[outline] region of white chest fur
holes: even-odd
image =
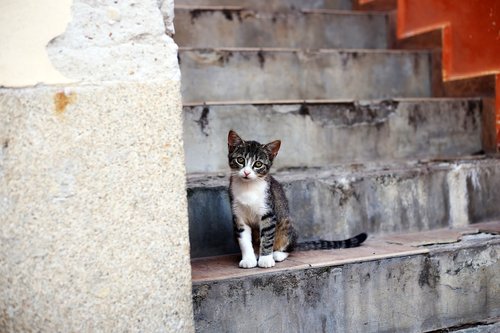
[[[261,216],[267,213],[268,209],[266,199],[269,184],[264,180],[257,179],[249,182],[245,182],[239,179],[233,179],[232,185],[233,207],[238,214],[244,215],[246,219],[250,219],[254,216]]]

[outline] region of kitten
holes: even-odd
[[[281,144],[279,140],[265,144],[261,144],[255,141],[245,141],[240,138],[237,133],[231,130],[228,135],[228,158],[231,171],[229,190],[235,233],[243,256],[238,265],[243,268],[251,268],[257,266],[266,268],[274,266],[276,261],[280,262],[286,259],[291,251],[295,249],[303,250],[324,249],[347,248],[359,246],[367,237],[364,232],[350,239],[339,241],[311,241],[297,244],[297,234],[292,225],[289,212],[288,202],[281,184],[269,174],[274,159],[277,155]],[[254,244],[259,254],[258,261],[254,251]]]

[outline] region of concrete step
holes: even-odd
[[[459,325],[443,329],[435,330],[426,333],[496,333],[500,332],[500,318],[492,318],[486,320],[469,324]]]
[[[377,99],[403,97],[427,97],[431,95],[431,56],[429,52],[364,50],[327,50],[307,51],[296,49],[258,49],[254,48],[216,49],[195,49],[179,48],[179,57],[182,79],[182,94],[184,103],[199,103],[217,101],[286,100],[309,99]]]
[[[255,140],[263,143],[277,139],[282,139],[282,146],[275,164],[276,168],[328,166],[333,163],[345,163],[413,158],[426,158],[440,156],[456,156],[473,154],[482,150],[481,136],[482,128],[482,104],[480,99],[402,99],[382,101],[291,101],[270,103],[238,103],[195,105],[184,105],[184,139],[187,171],[191,173],[196,172],[225,172],[227,168],[227,132],[231,129],[236,130],[243,138]]]
[[[301,241],[316,239],[342,239],[363,231],[373,234],[427,230],[452,226],[464,226],[472,222],[486,221],[500,216],[500,156],[484,157],[486,156],[459,159],[389,163],[371,163],[333,166],[322,168],[295,169],[279,171],[274,175],[283,185],[290,204],[291,214]],[[191,257],[201,257],[237,253],[239,249],[234,239],[231,213],[227,191],[228,181],[226,174],[212,175],[200,175],[190,174],[188,178],[188,203]]]
[[[324,9],[347,10],[353,10],[352,0],[306,0],[308,1],[300,0],[254,0],[250,1],[234,0],[175,0],[176,7],[179,6],[235,6],[242,7],[246,9],[255,9],[263,11],[287,11],[299,9]]]
[[[450,327],[459,327],[500,317],[500,264],[498,254],[500,250],[500,221],[487,224],[472,225],[461,229],[441,230],[437,233],[428,233],[370,238],[360,247],[352,249],[300,252],[293,253],[288,259],[270,269],[239,269],[238,264],[239,256],[209,258],[192,260],[193,302],[196,331],[201,332],[364,332],[395,332],[408,333],[433,331]],[[401,245],[402,238],[409,242]]]
[[[316,49],[335,48],[360,49],[389,48],[389,19],[388,14],[321,10],[307,10],[285,13],[265,13],[230,7],[187,7],[177,6],[175,13],[175,23],[176,33],[174,39],[179,46],[201,48],[224,47],[267,47]]]

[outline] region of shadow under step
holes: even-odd
[[[320,99],[378,99],[402,97],[431,97],[431,53],[427,51],[329,49],[312,51],[297,49],[280,49],[236,48],[204,49],[180,48],[178,56],[182,75],[182,95],[184,104],[229,101]]]
[[[289,258],[270,269],[238,269],[239,256],[230,256],[192,260],[193,301],[196,330],[200,332],[409,332],[424,332],[480,322],[500,315],[500,269],[498,254],[500,250],[500,221],[467,226],[463,228],[411,234],[387,236],[379,238],[370,237],[361,247],[350,249],[300,252],[292,253]]]
[[[299,241],[319,239],[343,239],[364,231],[370,234],[381,234],[427,230],[452,226],[463,226],[473,222],[486,221],[500,216],[500,157],[475,156],[468,159],[460,159],[383,163],[371,163],[300,169],[283,170],[276,173],[275,177],[282,183],[290,205],[291,216],[299,235]],[[232,220],[227,189],[228,179],[225,174],[216,175],[190,174],[188,178],[187,189],[191,254],[192,258],[238,253],[238,247],[234,239]]]
[[[482,151],[482,102],[478,99],[404,99],[380,101],[310,101],[238,102],[223,104],[193,104],[184,106],[184,141],[187,172],[225,172],[227,168],[227,134],[230,129],[236,130],[244,139],[257,141],[264,143],[277,139],[283,140],[274,168],[278,168],[327,166],[333,163],[345,163],[383,160],[428,158],[438,156],[461,156],[474,154]]]
[[[323,10],[306,10],[284,13],[265,13],[231,7],[190,7],[176,6],[174,23],[176,30],[174,39],[179,46],[186,47],[206,48],[221,47],[268,47],[314,49],[336,48],[351,49],[383,49],[389,47],[390,30],[388,14]]]

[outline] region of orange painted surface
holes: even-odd
[[[481,76],[487,74],[496,74],[496,114],[497,144],[500,148],[500,0],[398,0],[398,23],[397,30],[398,38],[403,38],[437,29],[442,29],[443,43],[443,80],[449,80]]]
[[[495,75],[496,80],[496,127],[497,147],[500,152],[500,0],[397,0],[397,34],[399,39],[438,29],[442,30],[443,46],[443,77],[445,81],[475,77],[490,74]],[[371,2],[375,3],[380,0],[357,0],[360,6]]]
[[[500,74],[497,74],[496,77],[496,135],[497,151],[500,151]]]
[[[398,25],[397,30],[399,39],[443,27],[443,47],[446,51],[443,55],[444,65],[444,80],[475,76],[500,72],[500,1],[496,0],[398,0]]]

